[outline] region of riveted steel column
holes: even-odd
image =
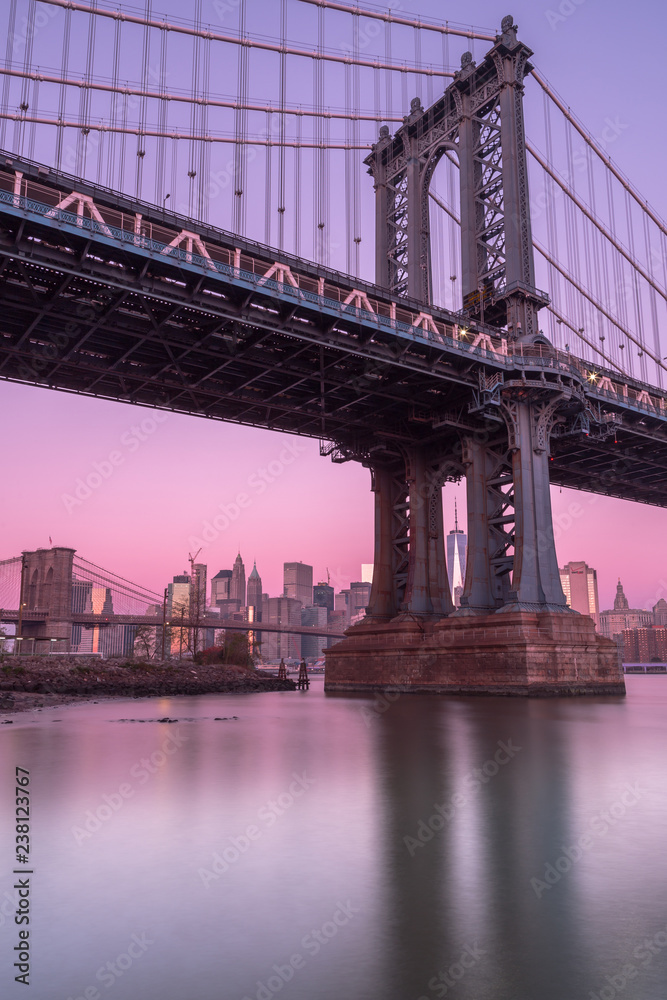
[[[377,285],[383,288],[389,288],[391,284],[389,266],[389,233],[388,228],[389,206],[389,195],[387,183],[386,152],[386,147],[391,145],[388,126],[383,126],[380,130],[380,138],[375,147],[372,159],[372,166],[368,173],[373,173],[375,194],[375,280]]]
[[[487,485],[486,480],[487,468],[486,445],[467,436],[463,441],[462,461],[466,470],[467,502],[467,533],[466,572],[460,613],[472,612],[481,613],[495,610],[496,606],[491,586],[490,546],[487,501]]]
[[[459,140],[458,145],[460,188],[461,250],[461,291],[464,299],[479,288],[479,268],[477,239],[478,223],[478,210],[475,194],[475,186],[479,172],[474,159],[475,129],[479,127],[474,125],[469,109],[470,101],[468,94],[462,93],[461,98],[463,110],[463,116],[459,124]]]
[[[553,609],[566,608],[566,601],[561,585],[554,540],[549,483],[548,446],[551,413],[549,406],[512,400],[505,408],[510,435],[514,484],[515,519],[515,546],[514,569],[510,603],[547,605]]]
[[[405,140],[407,158],[406,171],[408,202],[407,236],[408,242],[408,296],[422,302],[426,302],[428,298],[427,275],[422,265],[421,255],[422,209],[422,184],[421,167],[418,150],[418,140],[415,134],[408,133]]]
[[[407,581],[401,611],[414,615],[437,616],[448,614],[453,610],[449,593],[444,542],[444,530],[442,512],[442,485],[436,478],[424,454],[416,449],[406,456],[406,476],[409,494],[409,560]]]
[[[428,557],[429,591],[434,613],[445,615],[452,613],[454,609],[448,582],[444,537],[444,529],[442,499],[442,485],[434,482],[431,486],[429,498],[429,524]]]
[[[373,577],[369,602],[366,612],[369,617],[389,620],[397,614],[393,536],[394,488],[394,478],[388,468],[379,467],[371,469],[372,487],[375,497],[375,535]]]

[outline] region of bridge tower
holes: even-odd
[[[58,648],[64,652],[70,649],[72,625],[72,590],[74,549],[61,547],[24,552],[24,592],[22,597],[26,612],[43,612],[45,621],[24,621],[22,632],[25,636],[37,639],[60,639]]]
[[[517,27],[508,15],[493,46],[478,67],[467,51],[453,82],[430,108],[424,109],[416,97],[402,127],[391,137],[388,126],[381,127],[379,140],[366,160],[374,180],[376,196],[376,282],[397,295],[430,303],[432,284],[429,219],[429,188],[434,171],[442,156],[456,156],[460,171],[461,274],[464,314],[507,329],[510,339],[531,341],[538,336],[537,312],[549,299],[535,288],[523,113],[524,74],[532,68],[528,60],[533,51],[517,39]]]
[[[469,413],[481,429],[472,433],[462,430],[457,451],[448,437],[442,445],[400,444],[392,458],[369,459],[375,503],[375,572],[366,619],[327,654],[327,690],[344,690],[398,686],[432,690],[543,691],[624,690],[615,647],[596,635],[593,621],[568,609],[560,581],[553,534],[549,476],[550,437],[573,390],[535,380],[529,385],[521,372],[509,372],[491,386],[480,368],[480,387]],[[457,157],[460,172],[461,270],[464,322],[485,323],[521,350],[550,345],[538,328],[538,312],[549,300],[535,285],[523,113],[524,80],[532,51],[518,39],[513,17],[506,16],[495,43],[478,66],[466,52],[453,82],[428,110],[415,97],[404,123],[392,137],[386,125],[366,161],[376,192],[376,283],[427,310],[432,288],[429,222],[429,185],[441,157]],[[454,612],[447,583],[441,493],[443,482],[466,475],[468,544],[462,607]]]

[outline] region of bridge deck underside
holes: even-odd
[[[461,431],[488,431],[500,426],[481,414],[468,413],[481,368],[508,372],[508,359],[473,356],[447,349],[426,337],[406,335],[365,321],[358,310],[332,312],[295,297],[220,276],[154,252],[146,253],[84,231],[74,233],[53,221],[3,207],[0,216],[0,378],[338,442],[341,456],[379,460],[402,443],[429,444],[446,454],[456,448]],[[554,439],[551,478],[554,484],[667,506],[667,438],[665,418],[623,411],[623,421],[614,434],[579,433]],[[514,377],[526,377],[525,365]]]

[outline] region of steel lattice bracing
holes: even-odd
[[[441,98],[425,111],[418,98],[412,101],[410,115],[392,138],[387,127],[381,128],[380,139],[366,161],[375,180],[377,204],[376,247],[376,281],[395,294],[431,302],[431,265],[429,219],[429,188],[434,171],[442,156],[456,154],[460,168],[460,213],[462,232],[462,288],[465,314],[508,329],[511,337],[533,340],[537,334],[537,310],[548,301],[534,286],[535,281],[529,206],[523,116],[523,81],[532,51],[517,39],[512,17],[504,18],[501,35],[478,67],[466,52],[460,70]]]

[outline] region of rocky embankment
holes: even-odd
[[[7,656],[0,664],[0,712],[14,712],[22,709],[100,697],[138,697],[192,695],[216,693],[244,693],[295,690],[295,682],[267,676],[251,668],[227,665],[198,666],[190,661],[148,662],[78,657],[21,657]]]

